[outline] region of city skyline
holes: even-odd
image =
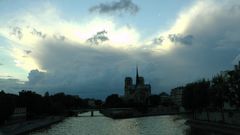
[[[85,97],[103,98],[112,93],[117,93],[123,95],[124,85],[124,78],[127,76],[134,76],[135,72],[135,65],[138,64],[140,72],[152,86],[152,93],[169,92],[173,88],[194,81],[204,78],[211,78],[221,71],[232,69],[233,65],[238,63],[240,59],[240,29],[238,26],[240,23],[240,2],[233,0],[189,0],[183,1],[179,0],[161,1],[156,0],[152,2],[132,0],[110,0],[102,1],[98,0],[85,2],[75,1],[58,1],[54,0],[38,1],[25,1],[7,1],[0,1],[0,13],[1,17],[0,22],[0,89],[5,91],[14,93],[24,89],[30,89],[42,93],[48,91],[51,93],[63,92],[71,94],[75,94]]]

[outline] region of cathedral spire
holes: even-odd
[[[138,68],[138,64],[136,67],[136,87],[139,83],[139,79]]]

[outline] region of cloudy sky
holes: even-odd
[[[88,97],[103,98],[112,93],[116,93],[123,94],[123,89],[124,77],[129,76],[134,77],[136,64],[139,66],[140,75],[145,77],[145,82],[152,84],[152,93],[159,93],[163,91],[169,92],[172,88],[183,85],[189,82],[198,80],[202,78],[209,78],[223,70],[231,69],[240,59],[240,1],[236,0],[148,0],[91,0],[85,1],[75,0],[44,0],[40,1],[24,0],[19,1],[7,0],[1,0],[0,6],[0,89],[10,92],[15,93],[23,89],[30,89],[42,93],[49,91],[50,93],[63,92],[70,94],[77,94],[83,97]]]

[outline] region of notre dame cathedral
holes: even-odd
[[[138,71],[138,67],[136,67],[136,84],[133,84],[133,79],[130,77],[126,77],[125,80],[125,94],[124,96],[125,100],[133,100],[134,102],[141,103],[146,103],[148,98],[151,94],[151,85],[149,84],[145,84],[144,82],[144,78],[139,76]]]

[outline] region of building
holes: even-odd
[[[91,107],[95,107],[96,106],[95,102],[96,101],[92,99],[88,99],[87,102],[88,106]]]
[[[125,80],[125,84],[124,93],[125,91],[124,98],[126,100],[133,100],[134,102],[141,103],[146,103],[148,98],[151,94],[151,85],[149,84],[145,84],[144,79],[143,77],[139,76],[138,71],[138,66],[136,69],[136,84],[133,84],[133,81],[131,77],[126,77]]]
[[[6,122],[5,124],[13,124],[26,121],[27,111],[26,107],[17,107],[19,108],[15,108],[13,113],[10,117]]]
[[[182,106],[182,99],[183,87],[178,87],[171,90],[171,98],[174,104],[180,106],[178,107]]]
[[[230,94],[231,92],[231,101],[230,99],[225,101],[224,101],[223,105],[223,109],[226,110],[236,110],[237,108],[238,107],[230,102],[234,102],[235,99],[235,102],[239,102],[237,101],[236,100],[238,96],[236,90],[236,88],[239,88],[239,83],[235,82],[236,83],[234,83],[229,84],[228,82],[228,86],[229,88],[227,89]],[[221,77],[223,77],[224,81],[227,82],[237,73],[239,76],[240,70],[240,60],[237,65],[234,65],[234,69],[232,70],[221,71],[220,74]],[[226,96],[225,98],[230,98]]]
[[[166,103],[171,101],[171,97],[169,96],[170,95],[164,92],[163,92],[159,94],[161,104],[162,103]]]

